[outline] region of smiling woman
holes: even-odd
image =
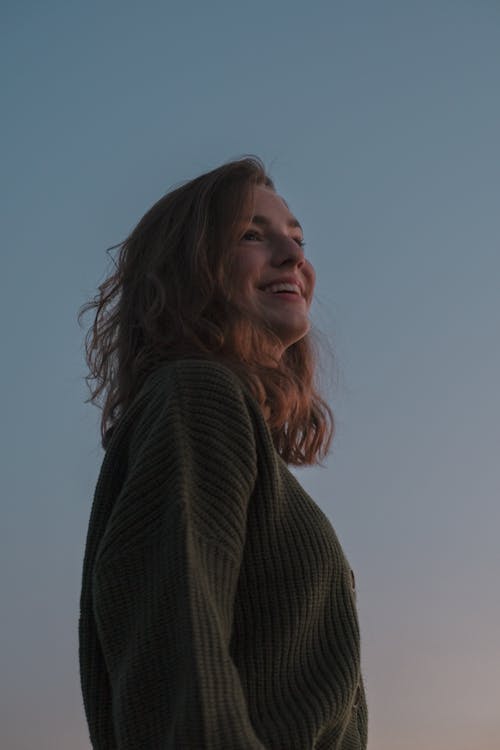
[[[315,273],[304,253],[302,229],[257,158],[245,158],[224,165],[168,193],[148,211],[121,247],[116,269],[81,312],[95,308],[96,316],[87,338],[88,381],[96,380],[90,401],[104,394],[101,434],[105,454],[95,491],[84,557],[79,628],[81,685],[92,745],[95,750],[244,750],[365,750],[367,717],[360,663],[360,641],[352,572],[330,522],[286,466],[314,464],[327,454],[333,432],[332,412],[317,390],[309,316]]]

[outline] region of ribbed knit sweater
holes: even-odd
[[[197,359],[182,359],[162,365],[149,376],[136,398],[117,423],[105,453],[94,496],[84,560],[79,630],[81,684],[92,746],[96,750],[363,750],[367,740],[367,713],[360,667],[360,645],[353,575],[330,521],[297,481],[275,449],[260,406],[237,376],[221,363]]]

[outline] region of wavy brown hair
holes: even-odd
[[[240,238],[242,217],[248,215],[256,184],[276,189],[259,158],[246,157],[225,164],[168,192],[146,213],[124,242],[114,247],[119,249],[114,271],[98,288],[99,292],[79,309],[78,322],[88,310],[95,310],[94,320],[85,337],[86,362],[90,372],[85,378],[91,394],[89,400],[102,408],[101,429],[102,445],[106,447],[114,425],[131,403],[149,374],[162,362],[183,357],[200,357],[222,361],[242,380],[260,405],[266,417],[276,449],[286,463],[298,466],[318,463],[327,454],[334,432],[333,413],[315,385],[317,356],[311,333],[287,348],[278,362],[264,364],[262,352],[271,351],[277,340],[272,331],[240,309],[231,298],[231,245]]]

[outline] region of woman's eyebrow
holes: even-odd
[[[262,225],[269,225],[271,222],[264,216],[260,215],[256,215],[251,218],[251,223]],[[299,222],[294,216],[287,223],[287,225],[294,228],[298,228],[302,230],[301,224]]]

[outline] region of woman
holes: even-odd
[[[309,316],[315,273],[304,254],[302,229],[256,158],[245,158],[224,165],[168,193],[150,209],[122,245],[115,273],[99,287],[101,293],[81,310],[97,309],[87,340],[87,361],[96,384],[91,401],[105,392],[101,429],[105,454],[94,497],[84,561],[79,633],[82,690],[92,745],[97,750],[358,750],[366,747],[367,714],[360,668],[359,636],[353,576],[331,524],[286,466],[315,464],[326,455],[333,433],[332,413],[315,389]]]

